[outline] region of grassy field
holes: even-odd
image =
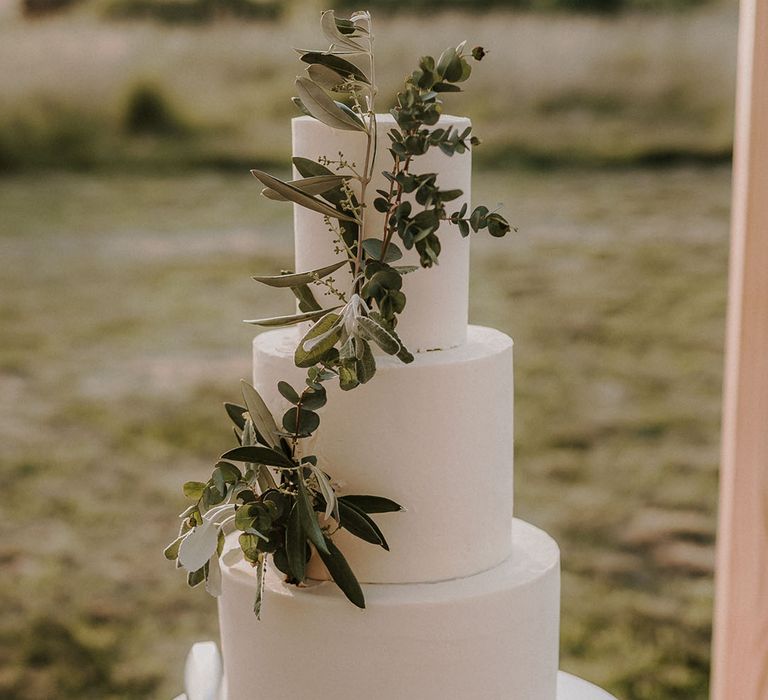
[[[168,698],[181,689],[183,655],[194,640],[217,637],[215,603],[201,591],[190,591],[160,552],[175,530],[182,480],[207,475],[211,461],[230,441],[220,402],[235,397],[238,378],[248,376],[250,331],[239,319],[285,310],[286,297],[257,288],[248,275],[289,264],[292,244],[288,209],[257,199],[257,189],[248,174],[196,173],[148,177],[37,172],[3,179],[0,185],[0,394],[0,476],[4,491],[0,529],[0,696],[10,700]],[[705,699],[707,689],[729,187],[726,167],[659,170],[478,173],[475,199],[506,202],[505,212],[520,228],[520,234],[502,241],[474,241],[471,319],[509,331],[516,339],[516,513],[551,531],[564,552],[562,666],[603,684],[625,700]]]
[[[302,69],[291,47],[319,46],[318,3],[302,3],[280,23],[222,21],[200,27],[174,27],[144,22],[105,22],[96,18],[89,3],[65,16],[30,22],[17,17],[9,0],[0,5],[0,148],[0,171],[39,167],[152,166],[179,173],[198,165],[239,167],[283,159],[290,139],[284,123],[294,114],[292,77]],[[436,53],[465,39],[491,49],[487,59],[477,67],[465,94],[448,100],[449,111],[471,111],[477,129],[491,147],[485,151],[486,164],[645,163],[676,161],[726,162],[730,153],[737,16],[735,3],[723,0],[690,12],[665,14],[641,13],[607,16],[509,13],[497,10],[469,17],[456,12],[427,16],[376,17],[380,111],[388,109],[401,82],[423,53]]]

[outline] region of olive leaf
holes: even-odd
[[[311,465],[310,469],[316,480],[322,496],[326,503],[325,514],[325,518],[330,518],[337,509],[337,499],[333,488],[326,474],[316,465]]]
[[[348,108],[330,98],[320,85],[305,77],[298,77],[295,82],[295,86],[299,94],[299,98],[313,117],[330,127],[338,130],[359,131],[366,131],[366,125]]]
[[[319,310],[297,314],[260,319],[244,320],[245,323],[267,327],[277,327],[297,324],[306,321],[312,321],[322,317],[328,313],[329,309],[319,309]],[[339,309],[340,305],[332,308],[333,309]]]
[[[298,487],[297,490],[297,504],[303,528],[306,533],[308,538],[316,548],[321,555],[330,553],[327,546],[327,541],[322,532],[317,521],[317,517],[310,502],[308,491],[301,474],[297,480]]]
[[[224,405],[226,412],[234,424],[241,430],[245,427],[245,419],[243,414],[248,410],[245,407],[235,404],[229,402],[225,402]]]
[[[351,62],[332,53],[325,53],[313,51],[307,51],[301,57],[301,61],[310,64],[318,64],[330,69],[336,73],[344,79],[351,79],[366,84],[370,84],[370,80],[360,68]]]
[[[241,379],[241,390],[246,404],[253,428],[266,444],[270,446],[278,445],[280,440],[276,423],[269,409],[261,396],[252,385]],[[245,439],[245,433],[243,443],[248,444]]]
[[[308,195],[318,195],[326,192],[339,186],[347,177],[339,175],[323,175],[286,181],[287,184],[301,190]],[[261,193],[265,197],[274,201],[287,201],[287,197],[283,194],[269,187],[265,187]]]
[[[306,272],[294,273],[282,275],[266,276],[253,276],[252,279],[266,285],[279,288],[292,287],[303,285],[310,284],[326,277],[339,269],[347,263],[346,259],[341,261],[319,268]]]
[[[327,175],[333,175],[332,171],[325,166],[310,159],[297,156],[292,158],[292,161],[298,172],[305,178]]]
[[[385,550],[389,551],[389,547],[381,531],[375,523],[366,513],[347,501],[339,500],[339,507],[340,525],[354,535],[370,543],[382,546]]]
[[[339,497],[339,501],[344,501],[352,505],[366,513],[373,514],[380,513],[397,512],[405,510],[401,505],[389,499],[380,496],[362,495],[346,495]]]
[[[326,551],[318,550],[320,556],[328,571],[335,582],[350,601],[359,608],[365,608],[365,602],[364,595],[359,583],[343,555],[330,538],[325,537]]]
[[[251,173],[268,188],[275,191],[291,201],[304,207],[330,217],[342,220],[355,221],[354,218],[341,212],[313,196],[306,193],[300,189],[262,171],[254,169]]]
[[[325,10],[321,16],[321,28],[326,37],[333,43],[356,51],[360,51],[364,48],[352,39],[340,32],[338,27],[339,21],[335,18],[335,14],[333,10]]]
[[[294,578],[300,582],[305,579],[306,557],[306,535],[303,529],[299,503],[297,502],[293,506],[290,512],[286,529],[285,541],[285,545],[289,568]]]
[[[222,455],[222,459],[228,459],[237,462],[244,462],[284,468],[293,468],[296,466],[286,455],[279,451],[271,448],[256,445],[252,446],[243,446],[232,449]]]

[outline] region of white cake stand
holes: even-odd
[[[220,653],[215,642],[209,641],[194,644],[187,657],[184,677],[185,692],[178,696],[173,700],[225,700],[221,692],[223,672]],[[558,673],[557,700],[616,700],[613,696],[592,684],[562,671]]]

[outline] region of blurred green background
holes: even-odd
[[[291,266],[291,209],[262,199],[247,169],[260,165],[288,173],[292,79],[300,68],[290,47],[318,45],[317,17],[325,2],[238,0],[0,0],[0,475],[4,490],[0,523],[0,697],[12,699],[83,698],[169,698],[181,690],[183,659],[192,641],[217,636],[215,603],[163,560],[162,547],[174,536],[183,480],[204,477],[231,437],[220,401],[236,399],[238,379],[250,375],[250,329],[239,320],[289,310],[289,298],[254,285],[248,275]],[[474,200],[497,203],[521,232],[502,241],[473,241],[471,320],[500,328],[516,338],[516,513],[552,532],[563,551],[562,667],[602,684],[625,700],[706,698],[708,680],[736,27],[735,2],[677,0],[423,0],[407,3],[372,0],[384,106],[420,56],[466,39],[491,49],[461,96],[448,96],[448,111],[470,114],[484,143],[476,152]]]

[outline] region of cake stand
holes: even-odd
[[[178,696],[173,700],[225,700],[221,692],[222,682],[222,666],[220,653],[214,641],[194,643],[187,657],[184,678],[185,692]],[[616,700],[612,695],[590,683],[570,674],[560,671],[558,675],[557,692],[557,700]]]

